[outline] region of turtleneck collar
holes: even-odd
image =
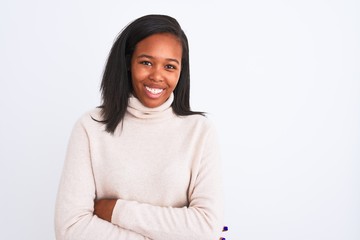
[[[171,105],[174,99],[174,97],[173,92],[168,99],[161,105],[157,107],[153,108],[150,108],[145,106],[133,95],[130,96],[129,99],[127,111],[132,115],[136,117],[137,118],[147,119],[156,118],[160,118],[170,113],[172,113],[172,109]]]

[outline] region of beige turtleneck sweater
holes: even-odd
[[[107,133],[104,125],[95,121],[91,117],[101,120],[100,109],[95,109],[83,115],[74,126],[69,143],[57,197],[55,216],[56,239],[97,240],[132,240],[143,239],[164,240],[218,240],[222,229],[222,192],[221,165],[215,129],[208,119],[200,115],[195,115],[180,117],[174,114],[171,107],[173,94],[164,104],[156,108],[146,108],[134,97],[130,98],[127,112],[124,119],[122,129],[120,124],[114,135]],[[114,208],[111,223],[103,220],[94,215],[94,199],[113,198],[118,199]]]

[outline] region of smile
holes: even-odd
[[[145,86],[146,90],[153,94],[159,94],[165,89],[155,88],[151,88],[147,86]]]

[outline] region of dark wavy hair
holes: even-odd
[[[190,104],[190,82],[189,59],[189,49],[187,37],[176,19],[166,15],[160,15],[153,14],[140,17],[129,24],[122,30],[116,39],[110,51],[105,67],[100,88],[102,97],[101,112],[102,120],[95,120],[106,124],[106,132],[114,133],[118,125],[124,118],[128,104],[128,100],[133,90],[130,71],[129,72],[131,58],[138,42],[151,35],[159,33],[170,33],[178,38],[182,45],[182,54],[181,71],[178,83],[174,91],[174,100],[172,104],[173,111],[178,115],[183,116],[196,114],[205,115],[204,112],[199,112],[191,111]]]

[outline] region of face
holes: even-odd
[[[153,108],[161,105],[166,101],[174,90],[179,80],[181,70],[182,48],[180,41],[173,35],[168,33],[161,33],[152,35],[144,39],[137,44],[131,59],[131,71],[132,83],[134,91],[134,96],[138,98],[141,103],[147,107]]]

